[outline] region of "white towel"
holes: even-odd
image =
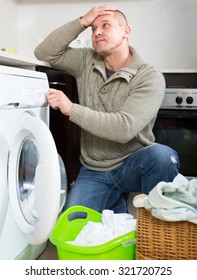
[[[102,213],[102,221],[100,222],[93,222],[89,221],[82,229],[74,241],[68,241],[67,243],[80,246],[94,246],[98,245],[103,244],[115,238],[123,235],[136,229],[136,219],[133,219],[133,216],[129,214],[124,213],[120,214],[116,214],[111,210],[104,210]]]

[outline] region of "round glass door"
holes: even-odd
[[[35,208],[35,191],[34,193],[35,185],[35,179],[36,169],[39,162],[39,155],[35,139],[28,137],[22,142],[21,149],[19,157],[19,165],[17,177],[18,179],[17,185],[18,185],[17,193],[19,205],[24,218],[28,223],[33,225],[37,223],[39,218],[38,214]]]
[[[9,158],[8,180],[11,206],[17,223],[24,235],[27,241],[32,244],[40,244],[46,241],[54,226],[60,209],[60,198],[62,194],[60,165],[59,158],[53,138],[47,126],[43,121],[29,113],[25,112],[17,121],[17,125],[13,137],[13,142],[11,146]],[[66,192],[66,186],[64,190]]]

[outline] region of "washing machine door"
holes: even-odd
[[[61,183],[61,177],[59,164],[59,160],[55,144],[52,136],[46,124],[40,119],[25,111],[17,121],[15,130],[12,137],[13,141],[10,150],[9,158],[8,179],[9,190],[11,206],[17,223],[29,244],[40,244],[46,241],[53,228],[56,221],[59,210],[60,203]]]
[[[8,195],[7,176],[7,170],[8,156],[8,152],[9,150],[7,142],[5,138],[0,134],[0,235],[1,233],[1,232],[5,218],[8,206]]]

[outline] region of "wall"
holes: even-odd
[[[5,48],[11,48],[15,49],[17,46],[17,0],[0,0],[0,49]]]
[[[196,14],[197,8],[197,0],[191,0],[118,0],[99,1],[91,0],[0,0],[5,1],[18,2],[17,16],[18,20],[17,47],[17,53],[32,57],[34,56],[33,51],[36,45],[50,32],[55,28],[73,19],[82,15],[93,6],[105,4],[115,5],[125,13],[132,28],[132,34],[129,42],[138,49],[145,61],[152,63],[159,68],[166,69],[166,68],[173,69],[197,69],[197,39],[195,27],[197,26],[197,18]],[[80,35],[83,36],[87,45],[91,45],[89,29]],[[7,42],[10,44],[16,40],[16,34],[10,30],[11,36]],[[13,30],[15,27],[16,15],[12,13],[10,19],[13,23]],[[0,35],[6,31],[0,27]],[[6,22],[6,18],[3,20]]]

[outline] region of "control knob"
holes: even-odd
[[[183,102],[183,98],[181,96],[177,96],[175,100],[177,104],[181,104]]]
[[[192,104],[193,102],[193,97],[192,96],[188,96],[186,99],[186,103],[188,104]]]

